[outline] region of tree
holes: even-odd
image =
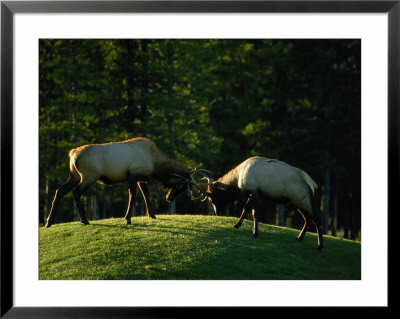
[[[254,155],[277,158],[307,171],[320,184],[320,191],[317,195],[325,222],[325,231],[344,229],[345,236],[356,238],[360,230],[361,202],[361,77],[360,40],[320,40],[212,39],[190,40],[185,39],[87,40],[47,39],[39,41],[39,97],[40,215],[42,220],[46,215],[55,190],[68,175],[68,150],[82,144],[118,141],[137,136],[145,136],[151,139],[166,153],[189,168],[200,167],[212,170],[216,179],[247,158]],[[126,184],[112,187],[99,187],[88,193],[87,204],[99,207],[96,214],[102,217],[122,216],[127,200]],[[272,223],[285,220],[287,224],[296,227],[297,217],[291,208],[279,209],[281,218],[276,218],[277,210],[273,204],[262,207],[267,213],[264,221]],[[166,213],[170,209],[164,198],[165,191],[160,184],[150,182],[151,210]],[[207,203],[192,201],[185,195],[176,201],[176,213],[209,213]],[[73,219],[73,204],[70,197],[61,204],[59,218],[66,221]],[[237,215],[237,203],[227,210],[226,214]],[[136,206],[143,207],[140,198]]]

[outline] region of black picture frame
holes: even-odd
[[[124,12],[151,13],[155,12],[166,13],[206,13],[239,12],[254,13],[258,12],[283,13],[388,13],[388,173],[388,218],[391,218],[390,213],[393,208],[399,184],[399,126],[400,84],[399,80],[400,66],[400,1],[311,1],[263,1],[258,1],[1,1],[1,193],[1,282],[1,317],[10,318],[99,318],[166,317],[170,318],[189,317],[193,314],[200,315],[205,311],[217,316],[226,315],[224,308],[210,308],[172,307],[166,308],[124,307],[120,308],[106,307],[62,307],[58,308],[48,307],[14,307],[13,302],[13,161],[13,22],[15,13],[117,13]],[[307,309],[292,307],[288,309],[294,313],[309,311]],[[248,313],[249,309],[241,308],[234,311],[238,315]],[[389,310],[391,304],[389,296],[388,303],[389,307],[382,307]],[[390,251],[390,241],[388,236],[388,246]],[[388,253],[388,266],[391,258]]]

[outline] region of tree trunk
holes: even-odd
[[[49,181],[46,177],[45,184],[45,199],[43,215],[43,221],[45,221],[46,220],[50,210],[51,204],[51,196],[49,193]]]
[[[141,197],[139,200],[139,206],[137,206],[141,209],[140,210],[138,214],[141,216],[144,216],[145,214],[145,202],[143,198]]]
[[[148,40],[146,39],[142,41],[142,47],[143,53],[145,57],[143,60],[142,66],[143,70],[142,72],[143,76],[142,85],[142,97],[141,112],[140,116],[141,116],[142,121],[145,121],[147,114],[148,97],[149,93],[149,86],[148,65],[149,58],[148,51]]]
[[[172,145],[171,157],[175,160],[175,155],[176,143],[175,136],[174,109],[174,104],[172,100],[173,90],[172,66],[173,62],[173,51],[171,47],[167,45],[167,65],[168,69],[167,76],[167,89],[168,123],[170,137],[171,147]],[[170,214],[172,215],[176,214],[176,200],[171,202],[170,209]]]
[[[175,215],[176,213],[176,200],[173,200],[170,204],[170,213],[171,215]]]
[[[75,204],[73,206],[74,212],[73,217],[74,215],[73,220],[75,221],[79,221],[80,219],[79,213],[77,208]]]
[[[322,221],[323,233],[326,234],[328,233],[329,227],[330,205],[331,198],[331,169],[329,166],[325,173],[324,184],[323,205]]]
[[[96,182],[93,186],[94,193],[92,201],[93,205],[92,210],[93,208],[93,220],[97,220],[101,219],[99,217],[98,205],[97,198],[97,184]]]
[[[277,224],[280,226],[285,226],[285,205],[281,204],[280,204],[276,206],[277,216]]]
[[[125,44],[127,61],[126,74],[126,87],[127,105],[128,107],[127,114],[129,118],[128,121],[133,121],[133,117],[137,116],[134,103],[134,75],[132,70],[132,66],[134,62],[134,50],[136,46],[132,41],[129,40],[124,42]]]
[[[106,204],[107,203],[103,202],[102,207],[102,215],[101,217],[102,219],[107,218],[106,213],[107,215],[106,208]]]
[[[136,190],[136,194],[132,194],[135,196],[133,196],[134,198],[131,209],[131,216],[133,217],[137,216],[137,196],[138,190]]]
[[[333,199],[333,207],[331,221],[331,226],[332,236],[336,236],[337,226],[337,194],[338,193],[334,192]]]
[[[214,209],[213,208],[211,202],[207,200],[207,207],[208,215],[215,215]]]

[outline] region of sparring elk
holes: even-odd
[[[293,204],[304,219],[304,225],[297,238],[298,242],[303,239],[310,223],[315,225],[318,236],[318,250],[323,249],[323,240],[320,221],[320,217],[313,211],[312,198],[314,192],[318,187],[317,185],[306,172],[281,161],[260,157],[251,157],[246,160],[214,182],[209,184],[208,190],[202,192],[202,199],[209,198],[212,204],[216,215],[220,214],[227,205],[235,200],[241,195],[245,195],[247,199],[238,222],[233,227],[238,228],[241,226],[245,213],[252,209],[253,223],[253,235],[256,239],[258,235],[258,222],[260,214],[260,203],[264,200],[271,200],[276,203],[284,204],[289,203]]]
[[[154,142],[146,138],[140,137],[120,142],[115,142],[100,144],[91,144],[72,149],[69,153],[70,163],[69,176],[66,182],[56,190],[51,209],[47,220],[46,227],[50,227],[55,222],[55,212],[60,201],[68,192],[72,191],[74,201],[80,216],[80,221],[84,224],[89,224],[84,211],[84,207],[81,201],[81,196],[95,182],[106,184],[114,184],[127,181],[129,196],[128,206],[125,216],[126,223],[131,225],[131,212],[136,194],[136,186],[138,186],[143,196],[147,215],[151,218],[156,218],[154,214],[149,211],[149,193],[146,183],[152,178],[156,179],[169,189],[166,198],[170,202],[187,189],[190,193],[193,186],[197,187],[194,175],[199,174],[205,178],[207,170],[197,169],[190,171],[177,162],[166,155],[158,149]]]

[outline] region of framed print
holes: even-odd
[[[310,307],[389,307],[389,224],[389,218],[399,181],[399,31],[400,3],[396,1],[1,1],[1,316],[6,318],[23,317],[178,317],[211,311],[221,316],[228,306],[239,312],[265,307],[281,307],[285,310],[306,311]]]

